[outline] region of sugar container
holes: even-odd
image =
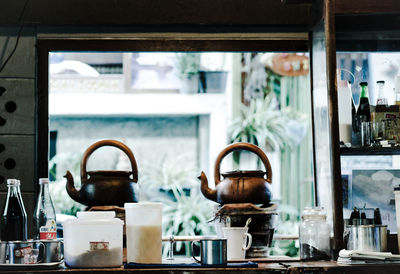
[[[99,212],[94,211],[90,212],[77,212],[77,219],[66,220],[63,224],[64,246],[64,259],[67,267],[76,268],[118,267],[122,265],[123,251],[123,221],[115,217],[115,212],[111,211],[103,211]]]

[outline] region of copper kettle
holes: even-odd
[[[70,197],[74,200],[90,207],[95,206],[114,205],[122,207],[127,202],[137,202],[137,196],[135,192],[138,179],[138,174],[136,161],[132,152],[125,144],[115,140],[101,140],[91,145],[84,153],[81,162],[80,170],[81,178],[81,186],[80,190],[77,190],[74,185],[74,180],[72,175],[68,170],[64,176],[67,180],[66,189]],[[87,171],[86,168],[87,161],[90,155],[97,149],[104,146],[112,146],[121,149],[129,158],[131,165],[132,171]]]
[[[269,204],[271,197],[271,193],[268,184],[272,183],[272,172],[269,160],[263,151],[258,147],[249,143],[235,143],[228,146],[220,152],[217,158],[214,171],[215,189],[210,189],[208,185],[208,179],[203,171],[199,177],[201,181],[201,191],[205,197],[216,202],[221,204],[232,203],[242,203],[265,204]],[[266,171],[257,170],[251,171],[233,171],[220,174],[220,164],[224,157],[230,153],[237,150],[246,150],[254,153],[258,155],[264,164]],[[224,178],[221,182],[221,174]],[[266,180],[263,176],[267,175]]]

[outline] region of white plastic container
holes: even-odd
[[[400,213],[400,186],[394,188],[395,200],[396,217],[397,231],[398,245],[400,251],[400,249]]]
[[[122,265],[123,231],[123,221],[115,217],[115,212],[111,211],[94,211],[90,212],[77,212],[78,219],[66,220],[63,224],[64,246],[64,257],[66,266],[74,268],[111,267],[118,267]]]
[[[162,203],[125,203],[126,232],[127,250],[127,262],[146,263],[162,263]]]

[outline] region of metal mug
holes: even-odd
[[[368,251],[385,252],[387,249],[387,225],[346,225],[344,236],[346,244],[348,250],[359,250]]]
[[[39,257],[43,259],[42,263],[47,263],[58,262],[62,261],[64,259],[63,252],[64,247],[63,243],[63,239],[51,239],[47,240],[35,240],[34,243],[35,248],[39,249]],[[40,247],[41,245],[45,246],[41,249]]]
[[[38,263],[42,263],[45,255],[42,257],[38,257],[39,253],[40,247],[39,249],[35,249],[35,245],[34,241],[8,241],[7,244],[8,248],[9,260],[9,264],[17,264]],[[37,260],[35,261],[31,261],[27,262],[25,256],[31,253],[33,250],[37,250],[37,256],[38,256]],[[45,253],[44,246],[43,242],[42,244],[41,242],[43,252]]]
[[[6,263],[7,253],[7,248],[8,244],[7,241],[0,241],[0,264],[4,264]]]
[[[196,262],[200,263],[203,265],[227,265],[227,239],[211,238],[205,238],[200,240],[191,242],[191,248],[192,256]],[[200,242],[200,260],[195,257],[193,251],[193,247],[196,242]]]

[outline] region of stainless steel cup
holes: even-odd
[[[9,241],[7,242],[8,246],[9,262],[11,264],[25,264],[27,259],[24,257],[32,253],[32,250],[39,249],[40,251],[40,248],[35,248],[35,244],[34,241],[29,240],[31,241]],[[35,262],[32,263],[42,263],[43,259],[43,257],[35,257],[37,258]],[[44,249],[44,245],[42,243],[39,245],[42,245],[42,249]]]
[[[7,253],[7,247],[8,245],[6,241],[0,241],[0,264],[4,264],[6,263]]]
[[[43,258],[42,262],[44,263],[59,262],[64,259],[63,252],[63,239],[51,239],[47,240],[36,240],[34,241],[34,245],[36,249],[39,249],[39,258]],[[40,246],[43,245],[43,247]]]
[[[205,238],[198,241],[193,241],[191,245],[191,249],[192,255],[195,261],[204,265],[227,265],[227,239],[209,238]],[[200,260],[194,256],[193,247],[196,242],[200,242]]]
[[[347,225],[345,231],[345,241],[347,241],[347,250],[357,250],[383,252],[387,250],[387,225]]]

